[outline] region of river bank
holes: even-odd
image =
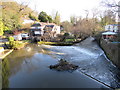
[[[103,39],[100,37],[102,37],[100,33],[99,35],[95,37],[96,40],[98,44],[101,48],[101,50],[102,48],[105,53],[108,59],[112,61],[114,65],[116,65],[120,70],[120,54],[119,56],[120,50],[120,43],[113,43],[108,40]]]
[[[100,44],[102,48],[105,52],[107,57],[120,69],[120,54],[119,56],[120,52],[120,44],[118,43],[114,43],[110,42],[107,40],[101,39],[100,42]]]
[[[5,49],[2,53],[1,55],[0,53],[0,60],[4,59],[5,57],[11,53],[12,53],[13,49]]]
[[[1,43],[1,46],[5,48],[0,54],[0,60],[4,59],[6,57],[15,50],[19,50],[23,48],[28,44],[30,43],[27,42],[22,42],[24,41],[20,42],[21,44],[22,45],[17,48],[11,48],[10,50],[9,46],[10,48],[9,42],[3,43]]]

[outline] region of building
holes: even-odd
[[[105,39],[113,39],[117,37],[117,33],[116,32],[108,31],[103,33],[102,34],[102,38]]]
[[[57,24],[51,23],[38,22],[34,24],[33,24],[30,29],[30,36],[33,41],[41,41],[42,37],[44,36],[53,38],[57,36],[57,34],[60,34],[60,26],[55,25]]]
[[[13,36],[14,40],[18,41],[21,40],[22,40],[21,32],[17,30],[13,30]]]
[[[30,29],[30,36],[42,36],[43,35],[43,31],[44,25],[43,27],[40,23],[36,23],[32,25]]]
[[[18,41],[23,39],[22,38],[21,33],[20,32],[19,34],[13,35],[14,40]]]
[[[105,27],[105,31],[109,31],[116,32],[120,32],[119,27],[120,29],[120,25],[118,24],[109,24],[111,25],[106,25]]]
[[[27,19],[24,19],[23,23],[21,24],[31,24],[35,22],[35,21]]]
[[[29,34],[27,33],[22,33],[21,36],[22,36],[22,40],[26,40],[29,39]]]
[[[44,29],[44,34],[48,33],[51,34],[52,39],[53,38],[57,36],[57,34],[60,34],[60,26],[54,25],[46,25]]]

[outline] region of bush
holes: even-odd
[[[69,36],[69,33],[65,33],[64,36],[67,37]]]
[[[74,44],[75,43],[65,42],[47,42],[41,41],[37,43],[41,45],[42,44],[49,45],[62,46],[69,46]]]
[[[49,45],[58,44],[55,42],[47,42],[42,41],[38,42],[38,44],[42,44]]]
[[[76,40],[74,39],[65,39],[65,42],[74,42]]]
[[[18,41],[10,41],[9,44],[10,48],[13,49],[18,49],[23,47],[23,43],[21,43]]]
[[[8,38],[9,42],[12,41],[14,41],[14,38],[11,36]]]

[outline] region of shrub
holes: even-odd
[[[11,49],[18,49],[23,47],[23,43],[21,43],[18,41],[10,41],[9,44]]]
[[[38,42],[38,44],[42,44],[49,45],[58,44],[55,42],[47,42],[42,41]]]
[[[65,39],[65,42],[74,42],[76,40],[74,39]]]
[[[41,41],[37,43],[41,45],[42,44],[49,45],[62,46],[69,46],[74,44],[75,43],[63,42],[47,42]]]
[[[12,41],[14,41],[14,38],[11,36],[8,38],[9,42]]]

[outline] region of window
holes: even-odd
[[[40,31],[34,31],[34,34],[41,34]]]

